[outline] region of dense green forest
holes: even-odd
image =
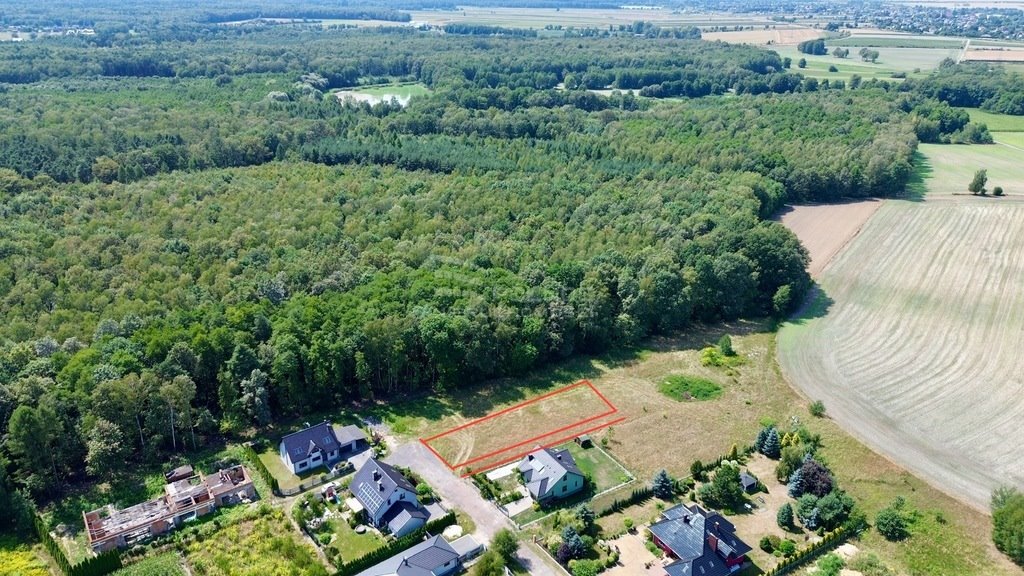
[[[701,322],[788,313],[810,285],[805,250],[772,216],[786,202],[897,195],[904,191],[917,141],[988,136],[959,112],[911,87],[872,81],[851,90],[802,78],[775,52],[672,37],[545,38],[442,35],[409,29],[349,30],[220,25],[210,15],[170,9],[166,27],[143,19],[133,34],[114,26],[96,35],[0,45],[0,425],[13,479],[36,496],[54,495],[75,480],[103,476],[126,460],[159,461],[171,451],[191,450],[209,437],[358,401],[454,387],[492,377],[518,374],[573,354],[599,352]],[[419,82],[430,91],[408,104],[342,104],[331,89],[393,81]]]

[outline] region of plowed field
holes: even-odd
[[[823,295],[806,317],[785,327],[779,335],[779,361],[788,378],[811,398],[823,400],[831,417],[871,446],[954,496],[986,510],[992,488],[1002,484],[1024,485],[1024,260],[1024,204],[967,198],[959,202],[886,202],[819,278]]]

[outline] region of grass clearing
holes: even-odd
[[[149,557],[126,567],[113,573],[113,576],[188,576],[182,565],[182,558],[176,553],[169,552],[155,556]]]
[[[368,530],[363,534],[356,533],[344,519],[336,518],[331,520],[330,525],[335,537],[330,546],[338,551],[342,561],[351,561],[361,557],[385,545],[385,539],[373,530]]]
[[[0,535],[0,574],[15,576],[50,576],[48,566],[33,549],[33,547],[9,535]]]
[[[978,123],[984,123],[991,132],[1024,132],[1024,116],[1016,116],[989,112],[978,108],[964,108],[969,114],[971,121]]]
[[[278,482],[280,488],[284,490],[294,489],[311,477],[319,474],[328,472],[327,468],[323,466],[319,466],[299,475],[292,473],[285,465],[276,449],[270,449],[259,454],[258,456],[260,460],[267,468],[270,473]]]
[[[714,400],[722,395],[722,387],[710,380],[704,378],[682,375],[673,375],[666,378],[658,387],[659,391],[670,398],[681,402],[693,400]]]
[[[266,508],[262,515],[254,519],[227,526],[202,542],[196,541],[189,544],[186,550],[186,559],[194,576],[262,576],[268,574],[287,574],[291,576],[327,576],[327,570],[320,562],[315,549],[303,540],[281,510]]]
[[[977,170],[986,168],[988,176],[987,188],[991,190],[995,186],[1002,186],[1008,195],[1017,195],[1024,194],[1024,151],[1000,144],[986,145],[962,145],[920,144],[919,149],[920,156],[915,165],[920,181],[918,185],[920,190],[931,196],[958,194],[969,195],[967,188]],[[995,203],[1001,200],[989,197]]]

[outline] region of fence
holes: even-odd
[[[422,541],[427,534],[437,533],[456,523],[456,516],[454,512],[448,512],[445,516],[429,522],[424,526],[409,534],[369,553],[339,566],[335,576],[352,576],[385,560],[405,550]]]
[[[292,496],[306,491],[326,483],[334,479],[350,474],[354,469],[350,463],[346,463],[346,466],[341,468],[337,467],[326,473],[320,474],[302,483],[297,487],[284,489],[279,487],[276,491],[280,496]]]
[[[849,538],[852,532],[846,526],[842,526],[826,534],[822,540],[811,544],[807,547],[796,552],[793,556],[784,559],[774,568],[766,572],[764,576],[781,576],[788,574],[837,547]]]
[[[67,576],[103,576],[123,567],[119,552],[115,550],[107,552],[72,565],[63,550],[49,532],[44,521],[36,514],[34,520],[38,537],[63,574]]]

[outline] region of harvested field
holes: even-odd
[[[988,176],[987,188],[1002,186],[1009,195],[1024,193],[1024,151],[1010,143],[988,145],[957,145],[923,144],[919,146],[920,159],[916,167],[927,198],[931,199],[954,194],[970,196],[967,188],[977,169],[986,169]],[[968,200],[977,200],[972,198],[964,198]]]
[[[696,26],[700,27],[721,26],[754,26],[762,28],[773,23],[765,17],[723,14],[685,14],[669,9],[636,10],[632,9],[540,8],[483,8],[466,6],[453,10],[437,10],[411,11],[412,20],[417,23],[422,22],[434,25],[443,25],[453,23],[465,23],[522,28],[542,28],[549,25],[584,27],[606,27],[610,25],[628,25],[640,20],[662,26]]]
[[[1018,449],[1024,439],[1024,359],[1017,346],[1024,329],[1024,293],[1019,284],[1024,265],[1024,205],[966,197],[963,202],[887,202],[819,279],[826,298],[814,315],[786,326],[779,335],[779,361],[785,373],[808,397],[823,400],[831,417],[875,449],[954,496],[985,511],[993,488],[1005,483],[1024,485],[1024,465]]]
[[[803,41],[823,37],[823,31],[811,28],[795,27],[794,28],[770,29],[759,29],[735,31],[713,32],[702,32],[702,39],[710,41],[720,40],[729,43],[773,45],[796,45]]]
[[[589,382],[584,381],[497,411],[482,418],[463,423],[422,440],[426,445],[452,469],[482,471],[490,469],[521,457],[538,445],[549,446],[563,443],[576,435],[600,428],[618,418],[617,409],[602,396]]]
[[[778,218],[781,223],[794,232],[808,251],[811,258],[809,272],[812,277],[818,277],[832,259],[860,230],[881,205],[881,201],[872,199],[838,204],[792,206],[786,207]]]
[[[963,58],[964,61],[1010,62],[1024,62],[1024,49],[1016,49],[991,47],[993,48],[972,48],[966,51]]]

